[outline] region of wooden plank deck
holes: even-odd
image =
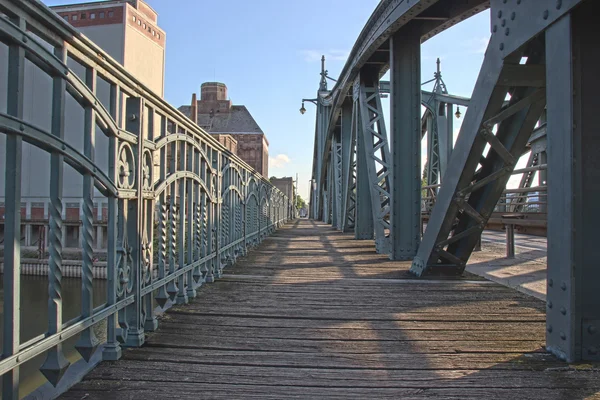
[[[592,365],[571,366],[557,360],[544,351],[545,319],[543,302],[474,276],[460,278],[416,280],[407,275],[409,263],[395,262],[375,253],[373,241],[357,241],[318,222],[300,220],[286,226],[226,272],[224,279],[202,288],[191,304],[172,308],[160,321],[159,331],[149,335],[143,348],[126,350],[121,361],[102,363],[80,383],[60,398],[67,399],[176,399],[293,398],[428,399],[432,398],[523,399],[577,399],[600,398],[600,371]]]

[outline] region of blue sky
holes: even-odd
[[[167,33],[166,60],[165,99],[175,107],[189,104],[193,92],[199,93],[201,82],[216,80],[227,84],[232,103],[246,105],[267,136],[270,143],[270,176],[299,176],[299,194],[307,199],[312,160],[315,118],[313,104],[306,103],[307,112],[304,116],[299,113],[302,98],[314,97],[319,84],[320,56],[325,54],[330,77],[337,78],[358,35],[379,1],[375,0],[314,0],[292,1],[270,0],[251,1],[241,0],[218,1],[198,0],[146,0],[159,13],[158,24]],[[443,77],[451,94],[470,96],[479,71],[489,36],[489,12],[484,12],[425,42],[422,47],[422,81],[432,79],[436,57],[441,58]],[[47,5],[65,4],[68,0],[44,0]]]

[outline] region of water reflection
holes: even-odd
[[[21,343],[29,340],[46,332],[48,323],[48,278],[41,276],[21,276],[21,324],[20,339]],[[63,292],[63,323],[77,317],[81,314],[81,278],[63,278],[62,288]],[[45,353],[23,364],[21,370],[20,397],[25,396],[47,381],[39,371],[39,368],[45,359]],[[106,302],[106,280],[94,280],[93,290],[94,294],[94,308]],[[63,349],[67,358],[72,364],[81,358],[74,346],[80,335],[76,335],[64,343]],[[94,326],[95,333],[103,343],[106,337],[106,322],[102,321]],[[0,306],[0,345],[3,341],[3,308]],[[0,299],[3,305],[4,293],[0,288]],[[3,276],[0,274],[0,284],[3,284]]]

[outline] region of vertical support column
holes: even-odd
[[[364,140],[361,139],[362,135],[362,130],[358,98],[359,86],[355,84],[354,93],[355,91],[354,110],[353,109],[354,116],[355,130],[357,138],[356,143],[356,156],[357,160],[356,175],[356,200],[355,235],[355,239],[360,240],[370,240],[374,238],[374,223],[371,210],[372,208],[369,184],[369,179],[367,165],[367,157]]]
[[[63,177],[64,165],[64,156],[57,152],[52,152],[50,160],[50,204],[48,208],[49,218],[49,236],[48,285],[48,331],[50,335],[58,333],[62,330],[63,321],[62,316],[62,251],[63,247],[62,236],[63,227],[62,210]],[[52,88],[52,111],[51,134],[60,139],[64,139],[64,119],[66,88],[66,81],[61,77],[54,77]],[[46,378],[55,385],[60,379],[70,364],[64,355],[61,343],[47,352],[46,359],[40,369]],[[55,49],[55,56],[66,64],[67,60],[67,52],[65,47]]]
[[[354,220],[353,214],[350,221],[348,214],[352,203],[352,208],[354,205],[354,186],[354,153],[353,122],[353,102],[348,99],[342,104],[341,129],[341,148],[342,170],[342,197],[341,224],[340,229],[344,232],[349,231]],[[353,207],[351,212],[354,212]]]
[[[3,357],[9,357],[19,351],[20,341],[20,256],[21,218],[21,176],[22,154],[22,136],[8,133],[6,137],[5,172],[5,221],[4,225],[5,233],[3,291],[4,296],[3,313]],[[24,80],[25,50],[16,43],[11,43],[8,52],[8,61],[7,114],[23,120],[24,98]],[[3,391],[3,398],[8,400],[19,399],[19,368],[17,367],[2,375]],[[26,30],[25,22],[22,18],[12,19],[21,29]]]
[[[446,167],[449,164],[453,149],[454,139],[454,130],[453,126],[454,116],[453,103],[446,103],[446,113],[447,117],[446,121],[447,127],[447,147],[444,149],[440,149],[440,151],[446,151],[446,158],[447,162]],[[443,179],[443,176],[440,176],[440,179]],[[446,170],[442,170],[442,175],[444,171]]]
[[[597,111],[600,106],[600,101],[597,94],[600,90],[600,82],[597,78],[597,66],[600,59],[600,49],[597,45],[600,29],[596,19],[600,12],[600,3],[592,1],[583,3],[570,14],[562,17],[546,31],[548,172],[548,263],[547,296],[547,349],[559,357],[570,362],[585,360],[600,360],[600,298],[598,294],[600,271],[597,267],[597,230],[600,223],[600,215],[597,211],[597,199],[600,194],[600,170],[597,156],[600,149],[600,138],[597,134]]]
[[[420,34],[407,35],[403,32],[392,37],[390,42],[391,58],[391,121],[393,158],[392,167],[392,185],[393,191],[391,213],[391,251],[390,258],[394,260],[405,260],[412,259],[416,254],[420,243],[421,191],[420,155],[421,151],[421,94],[420,71]]]

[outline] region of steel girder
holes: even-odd
[[[343,203],[342,198],[342,153],[342,145],[340,135],[336,135],[334,138],[333,147],[333,158],[332,162],[333,170],[333,188],[332,199],[333,203],[332,212],[332,223],[335,228],[341,230],[342,228],[342,207]]]
[[[597,200],[600,193],[600,166],[598,162],[600,147],[597,125],[597,115],[600,104],[598,97],[600,82],[597,77],[597,67],[600,60],[600,49],[597,43],[600,32],[597,17],[600,13],[600,5],[597,1],[587,0],[570,14],[564,16],[546,31],[546,49],[548,109],[547,129],[548,149],[548,252],[546,327],[547,348],[558,356],[570,362],[585,360],[600,361],[600,299],[598,292],[600,277],[597,260],[597,230],[600,223],[600,215],[597,210]]]
[[[422,137],[421,114],[421,81],[420,66],[421,62],[420,35],[416,32],[403,31],[393,36],[390,41],[391,63],[390,73],[391,77],[391,123],[393,160],[387,157],[383,161],[389,160],[392,165],[385,165],[388,169],[386,173],[392,173],[392,195],[387,201],[391,203],[390,212],[390,258],[394,260],[411,260],[416,254],[421,238],[421,145]]]
[[[356,189],[354,213],[355,217],[354,223],[355,239],[360,240],[369,240],[374,238],[374,222],[372,214],[372,200],[370,190],[367,153],[365,149],[365,142],[362,138],[362,129],[360,107],[360,86],[357,81],[353,88],[353,126],[354,136],[356,143],[356,176],[354,180],[356,185]]]
[[[442,267],[455,273],[461,273],[509,179],[519,157],[524,151],[531,133],[545,106],[544,42],[539,37],[506,56],[502,55],[501,35],[495,35],[490,42],[474,92],[455,150],[455,154],[444,179],[419,251],[410,270],[420,276],[432,267]],[[507,106],[503,107],[504,98],[509,94],[511,98]],[[521,57],[527,57],[527,64],[520,64]]]
[[[356,205],[356,126],[354,119],[358,115],[353,112],[355,103],[351,99],[347,99],[343,106],[341,119],[342,123],[341,128],[342,154],[342,212],[341,231],[348,232],[354,229],[356,213],[355,211]]]
[[[355,85],[359,85],[359,94],[358,98],[361,128],[357,139],[363,145],[359,148],[364,152],[363,156],[366,163],[366,177],[368,181],[371,204],[371,209],[374,228],[376,249],[378,253],[390,253],[390,243],[385,231],[390,229],[390,220],[391,192],[390,181],[391,167],[390,163],[391,159],[383,112],[381,104],[378,78],[377,73],[362,70]]]

